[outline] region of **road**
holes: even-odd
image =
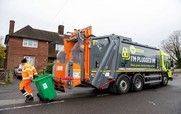
[[[30,104],[20,104],[12,105],[0,108],[0,114],[181,114],[181,76],[176,76],[173,81],[169,82],[169,85],[165,87],[155,86],[149,87],[140,92],[131,92],[125,95],[113,95],[103,92],[100,94],[94,94],[91,96],[63,99],[58,101],[54,101],[49,103],[39,103],[41,102]]]

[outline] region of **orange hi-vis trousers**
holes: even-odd
[[[20,91],[24,89],[27,93],[28,92],[29,95],[34,95],[32,94],[31,85],[31,80],[29,79],[23,80],[22,78],[21,84],[20,82],[19,89]]]

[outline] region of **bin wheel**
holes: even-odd
[[[48,103],[49,101],[50,100],[46,98],[42,101],[45,103]]]
[[[44,102],[45,103],[49,102],[49,99],[47,98],[43,99],[39,94],[38,92],[37,95],[40,101]]]
[[[38,92],[37,95],[40,101],[43,101],[43,97],[42,99],[41,97]]]

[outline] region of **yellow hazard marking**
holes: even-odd
[[[117,71],[113,71],[116,72],[162,72],[159,70],[115,70]],[[104,73],[107,72],[111,72],[111,70],[101,70],[99,71]],[[96,73],[96,70],[93,70],[90,72],[95,73]]]

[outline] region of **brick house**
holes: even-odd
[[[6,52],[6,68],[10,70],[13,70],[15,66],[16,68],[21,62],[22,58],[27,58],[29,62],[33,65],[39,70],[41,70],[45,68],[47,63],[51,63],[56,59],[56,55],[59,49],[64,47],[63,45],[64,31],[64,27],[63,25],[59,25],[58,28],[58,32],[53,32],[36,29],[35,29],[28,25],[21,29],[15,32],[14,31],[14,27],[15,21],[10,20],[9,30],[9,34],[5,36],[7,37],[5,38]]]

